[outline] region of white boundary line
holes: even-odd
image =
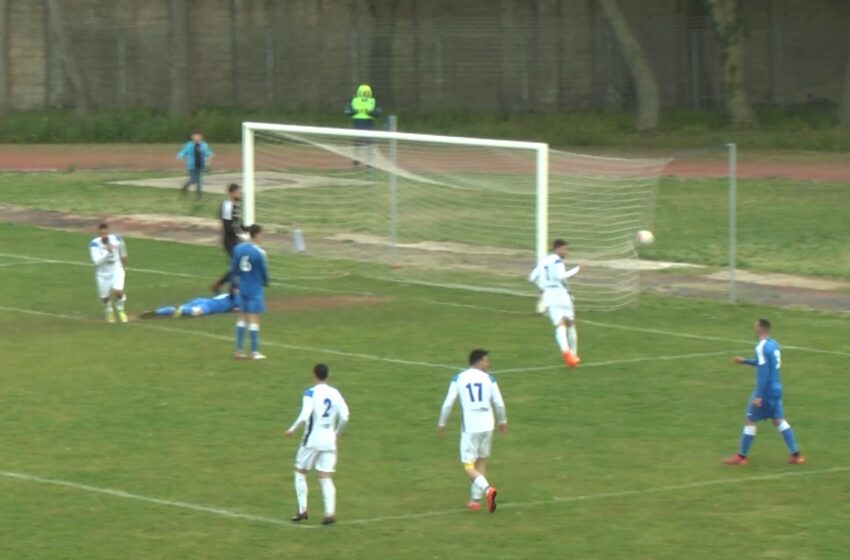
[[[546,505],[619,498],[650,494],[682,491],[697,488],[748,483],[796,477],[824,475],[850,471],[848,465],[810,471],[802,470],[744,477],[717,479],[640,489],[562,497],[555,496],[549,499],[500,504],[499,509],[521,509]],[[119,490],[100,487],[56,479],[9,471],[0,471],[0,476],[16,480],[62,487],[119,498],[139,501],[169,507],[190,510],[230,518],[298,529],[316,529],[320,526],[295,524],[282,519],[243,513],[216,507],[151,497]],[[364,518],[338,522],[337,525],[361,525],[374,523],[435,517],[465,513],[466,508],[455,509]]]
[[[331,349],[289,344],[263,339],[262,344],[291,350],[336,355],[351,358],[454,371],[460,371],[464,367],[455,365],[409,360],[352,352]],[[731,354],[736,351],[728,350],[716,352],[632,358],[585,364],[581,368],[607,366],[657,360],[663,360],[667,361],[717,355]],[[132,327],[178,334],[190,335],[229,342],[233,340],[231,336],[221,335],[204,331],[163,326],[141,321],[128,322],[127,327]],[[1,311],[61,319],[94,324],[102,323],[83,317],[15,307],[0,306]],[[529,372],[562,369],[566,366],[558,365],[536,366],[498,370],[493,370],[494,374]]]
[[[7,478],[43,484],[65,487],[87,492],[107,495],[113,497],[140,501],[158,505],[189,510],[216,515],[233,519],[239,519],[273,525],[301,529],[315,529],[319,526],[294,524],[286,520],[238,512],[217,507],[151,497],[119,490],[87,485],[63,480],[43,477],[22,473],[6,471],[0,471],[0,475]]]
[[[753,344],[753,340],[742,340],[715,336],[615,324],[583,319],[580,322],[596,326],[649,334],[709,341],[726,342],[741,344]],[[527,313],[513,310],[507,310],[471,304],[465,304],[420,298],[411,298],[412,300],[437,305],[485,310],[499,313],[519,315],[532,315],[531,311]],[[312,291],[341,294],[373,296],[381,294],[366,292],[352,292],[272,281],[272,285]],[[9,257],[38,262],[76,266],[91,267],[90,263],[84,262],[42,258],[16,254],[0,253],[0,257]],[[802,346],[782,344],[782,348],[815,353],[850,357],[850,352],[822,349]],[[150,269],[128,267],[128,271],[186,278],[200,278],[200,276],[191,274]]]
[[[562,497],[555,496],[550,499],[500,504],[498,509],[522,509],[544,505],[617,498],[648,494],[671,492],[714,486],[738,484],[788,478],[823,475],[850,471],[850,466],[842,466],[825,469],[808,471],[803,470],[745,477],[718,479],[688,483],[654,487],[641,489]],[[449,510],[403,514],[351,520],[338,522],[339,525],[346,525],[365,524],[398,520],[406,520],[449,515],[462,513],[469,511],[464,508],[456,508]]]

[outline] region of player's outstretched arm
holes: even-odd
[[[749,359],[743,357],[737,356],[732,360],[737,364],[753,366],[757,366],[758,364],[757,359],[753,358]]]

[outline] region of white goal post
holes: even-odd
[[[636,302],[638,287],[634,231],[650,228],[655,184],[666,160],[594,157],[551,150],[546,143],[268,123],[244,122],[242,130],[244,224],[261,223],[272,234],[264,243],[281,255],[281,275],[293,279],[318,279],[352,273],[410,283],[527,295],[535,293],[525,278],[537,259],[548,253],[552,236],[565,238],[572,244],[572,261],[585,260],[590,266],[570,283],[584,308],[613,309]]]

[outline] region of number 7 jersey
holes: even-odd
[[[444,426],[455,401],[459,399],[461,410],[461,431],[467,433],[476,433],[493,431],[495,426],[494,411],[500,423],[506,421],[504,401],[495,378],[487,373],[475,368],[470,368],[454,376],[450,384],[442,409],[438,425]]]
[[[324,383],[320,383],[304,392],[302,399],[302,410],[290,430],[294,432],[302,423],[306,424],[302,442],[302,446],[323,451],[336,451],[336,441],[337,437],[349,420],[349,409],[344,399],[338,390]]]

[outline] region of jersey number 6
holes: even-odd
[[[246,255],[241,257],[239,263],[239,267],[241,271],[245,272],[249,272],[253,269],[250,261],[250,257]]]

